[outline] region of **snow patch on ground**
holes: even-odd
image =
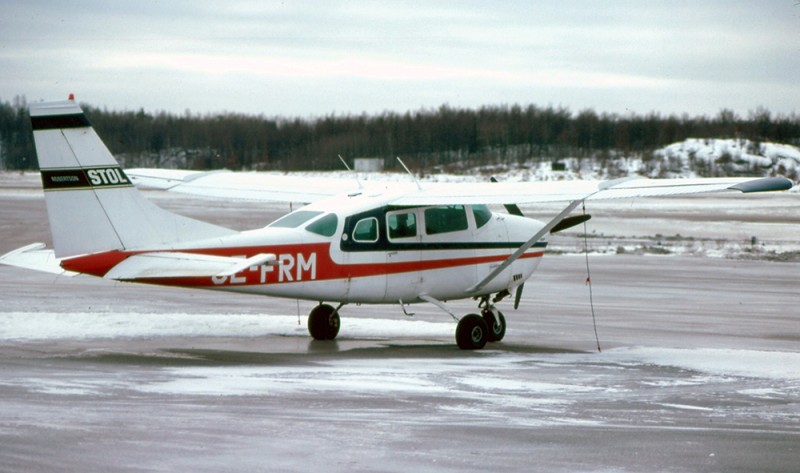
[[[778,352],[731,349],[685,349],[650,347],[633,347],[609,350],[602,355],[618,362],[639,363],[673,367],[686,370],[697,371],[718,376],[728,376],[800,381],[800,352]]]
[[[72,339],[82,340],[92,339],[154,337],[247,336],[254,337],[268,335],[307,337],[306,318],[287,315],[267,315],[233,314],[218,315],[182,313],[164,314],[140,313],[91,313],[81,312],[66,314],[39,312],[8,312],[0,316],[0,341],[30,341]],[[800,380],[800,353],[726,349],[684,349],[653,347],[635,347],[608,350],[598,355],[510,355],[499,351],[485,350],[483,358],[462,360],[464,371],[484,363],[488,369],[499,365],[512,366],[516,363],[551,363],[574,362],[575,357],[583,358],[588,362],[610,362],[621,365],[640,364],[667,366],[714,375],[776,379]],[[379,339],[415,338],[421,340],[434,338],[448,340],[452,338],[453,324],[400,319],[352,318],[348,319],[340,334],[340,338]],[[513,380],[504,376],[498,377],[488,376],[463,376],[461,382],[477,389],[503,385],[508,390],[553,391],[591,389],[567,384],[559,385]],[[384,360],[383,365],[386,370],[403,371],[403,360]],[[683,378],[680,382],[703,384],[703,377]],[[349,369],[359,368],[359,361],[353,360]],[[368,361],[361,368],[374,369],[372,362]],[[429,368],[430,373],[436,372],[438,368]],[[439,364],[431,360],[432,367]]]
[[[171,313],[167,314],[120,312],[97,313],[91,312],[57,313],[42,312],[7,312],[0,315],[0,340],[13,341],[70,339],[74,340],[120,338],[164,337],[173,336],[191,337],[214,336],[227,337],[231,336],[254,337],[269,335],[307,337],[307,316],[280,315]],[[365,319],[350,317],[341,329],[339,338],[355,337],[362,339],[392,339],[408,337],[451,339],[454,328],[453,323],[438,323],[401,319]]]

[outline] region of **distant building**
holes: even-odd
[[[382,158],[354,158],[354,170],[357,172],[382,172],[384,169],[384,162]]]

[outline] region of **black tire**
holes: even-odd
[[[496,342],[500,341],[504,338],[506,331],[506,321],[504,315],[498,310],[485,309],[482,313],[484,319],[489,329],[488,336],[488,342]]]
[[[483,317],[477,314],[468,314],[461,318],[456,329],[456,340],[459,348],[467,350],[475,350],[483,348],[487,342],[489,333],[489,329]]]
[[[316,340],[334,340],[338,333],[340,326],[340,318],[338,314],[332,306],[325,304],[320,304],[310,311],[308,318],[308,330],[310,335]]]

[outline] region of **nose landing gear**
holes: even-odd
[[[504,338],[506,331],[506,321],[503,314],[493,306],[490,306],[482,310],[481,314],[487,324],[489,332],[488,342],[496,342],[500,341]]]

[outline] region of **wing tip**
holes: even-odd
[[[750,180],[731,186],[727,189],[740,191],[744,193],[762,192],[777,191],[782,191],[791,189],[794,185],[792,181],[784,177],[768,177],[758,179]]]

